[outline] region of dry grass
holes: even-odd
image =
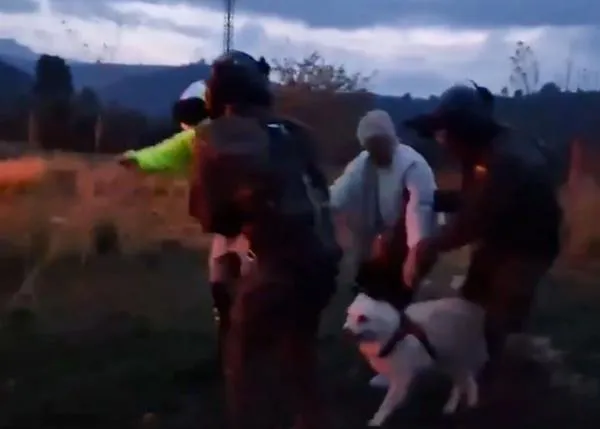
[[[19,245],[27,244],[29,232],[48,228],[54,236],[60,236],[60,247],[66,251],[76,250],[87,251],[90,245],[90,233],[96,224],[109,221],[114,223],[122,234],[125,249],[145,248],[163,239],[177,239],[190,246],[206,244],[206,238],[202,236],[200,228],[187,216],[187,187],[185,181],[162,177],[144,177],[124,170],[109,159],[103,158],[95,159],[63,155],[53,157],[4,162],[0,171],[4,171],[4,163],[10,167],[9,176],[1,188],[4,192],[0,196],[0,237]],[[22,178],[30,178],[32,183],[35,175],[35,186],[24,187]],[[24,168],[19,177],[19,166]],[[7,183],[12,177],[12,187]]]
[[[213,409],[220,406],[219,383],[214,380],[213,343],[205,339],[212,331],[210,304],[202,262],[206,255],[181,249],[155,250],[159,241],[171,239],[188,248],[204,249],[208,239],[187,216],[186,184],[183,180],[143,177],[123,170],[106,157],[86,158],[61,154],[10,162],[6,181],[16,185],[5,188],[0,200],[0,240],[7,242],[0,249],[3,280],[0,284],[0,304],[7,304],[11,296],[25,295],[25,305],[36,309],[36,329],[44,334],[24,335],[16,320],[3,318],[0,328],[0,427],[90,427],[92,421],[97,428],[153,426],[152,420],[164,420],[157,427],[217,427],[217,414]],[[572,272],[561,284],[569,287],[545,287],[534,325],[536,332],[553,340],[533,340],[532,354],[549,367],[551,385],[539,384],[533,398],[557,395],[557,390],[589,392],[597,387],[589,375],[597,375],[596,361],[600,347],[597,334],[598,320],[597,278],[590,275],[600,255],[593,250],[600,238],[600,203],[596,184],[580,178],[562,191],[569,224],[567,265],[587,282],[572,283]],[[357,380],[348,375],[357,362],[351,352],[330,335],[338,331],[348,293],[341,292],[325,317],[326,338],[321,348],[329,386],[337,390],[331,406],[344,422],[365,420],[379,398],[364,388],[367,380]],[[544,427],[559,420],[583,428],[579,422],[592,417],[580,407],[581,420],[569,410],[559,411],[565,397],[557,396],[557,406],[537,406],[558,415],[523,414],[521,427]],[[100,229],[106,237],[113,225],[118,230],[125,255],[96,256],[93,248]],[[432,284],[446,285],[454,274],[460,274],[465,252],[458,252],[434,273]],[[11,251],[20,249],[25,261],[23,278],[7,274],[16,267],[14,254],[2,253],[4,247]],[[190,381],[189,369],[196,364],[201,372],[192,383],[196,391],[187,405],[185,392]],[[441,187],[456,187],[458,175],[444,173],[439,176]],[[505,415],[521,414],[492,409],[485,425]],[[72,336],[48,337],[48,332],[70,332]],[[581,367],[585,376],[570,370],[572,362]],[[405,420],[401,423],[406,427],[423,427]],[[482,427],[481,422],[462,427]]]
[[[34,236],[47,235],[53,255],[79,253],[85,259],[92,247],[93,231],[96,225],[110,223],[118,230],[123,252],[134,252],[152,247],[164,240],[174,240],[189,248],[205,248],[209,239],[187,214],[187,184],[185,179],[140,175],[123,169],[107,156],[82,156],[59,153],[2,161],[0,168],[0,238],[29,252]],[[565,251],[560,265],[562,269],[583,273],[591,273],[595,277],[600,267],[600,225],[600,189],[594,181],[583,174],[573,174],[561,193],[566,215]],[[456,188],[460,181],[459,175],[451,172],[438,172],[438,181],[441,188]],[[450,255],[449,260],[462,265],[467,254],[463,251]],[[340,169],[329,169],[328,174],[332,179],[340,173]]]

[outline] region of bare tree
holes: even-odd
[[[281,85],[276,92],[276,108],[281,114],[295,118],[303,122],[312,128],[319,143],[318,151],[324,164],[344,164],[354,157],[360,148],[355,136],[355,127],[360,117],[374,106],[374,96],[366,90],[372,76],[364,76],[358,73],[349,74],[344,67],[327,64],[317,52],[300,61],[287,58],[281,61],[274,61],[273,76]]]
[[[526,95],[533,93],[538,89],[539,81],[539,63],[532,48],[522,41],[518,41],[516,46],[515,53],[510,57],[511,67],[510,84],[514,92],[519,91]]]
[[[273,60],[274,66],[272,70],[279,82],[286,87],[292,87],[314,91],[341,92],[348,92],[365,91],[373,76],[366,76],[360,73],[349,73],[343,65],[335,65],[327,64],[318,52],[314,52],[300,61],[289,58],[285,58],[282,60]]]

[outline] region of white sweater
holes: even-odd
[[[406,220],[408,246],[412,247],[422,239],[430,235],[437,224],[437,216],[433,210],[434,194],[437,187],[432,169],[423,157],[410,146],[399,143],[396,148],[391,166],[386,169],[378,169],[379,203],[381,213],[384,223],[391,228],[401,214],[401,206],[397,203],[402,200],[400,194],[406,187],[410,193],[410,198],[407,205]],[[360,212],[360,208],[355,206],[362,203],[361,195],[364,175],[364,169],[369,156],[367,151],[362,151],[357,157],[348,164],[344,172],[333,184],[330,188],[331,198],[331,205],[334,210],[342,213],[346,211]]]

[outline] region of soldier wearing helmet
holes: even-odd
[[[316,336],[321,312],[334,292],[340,251],[335,241],[329,208],[329,195],[327,181],[316,163],[311,136],[307,129],[297,123],[277,117],[272,112],[271,84],[268,77],[270,68],[263,58],[257,60],[244,53],[233,51],[216,59],[207,83],[206,100],[211,123],[196,131],[194,171],[190,195],[190,213],[198,219],[206,231],[229,236],[244,235],[250,246],[248,261],[232,293],[231,321],[225,356],[227,396],[231,423],[234,428],[266,428],[265,416],[268,410],[260,409],[255,401],[263,396],[266,388],[264,380],[257,379],[257,367],[266,364],[267,351],[274,351],[287,378],[284,382],[290,395],[290,405],[296,415],[296,429],[326,427],[316,383]]]
[[[459,201],[457,213],[432,237],[424,240],[413,248],[404,265],[404,280],[415,286],[434,264],[438,255],[471,244],[472,253],[467,275],[461,290],[464,297],[482,305],[488,313],[488,340],[492,362],[496,360],[508,334],[522,331],[525,327],[534,297],[536,286],[551,266],[559,252],[559,232],[562,216],[557,193],[558,187],[552,151],[542,142],[501,124],[494,117],[494,98],[490,91],[474,84],[453,86],[441,95],[438,106],[433,112],[410,119],[404,124],[425,137],[433,138],[455,156],[462,164],[463,176],[462,190],[457,195]]]

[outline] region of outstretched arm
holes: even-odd
[[[362,182],[362,174],[364,165],[368,156],[367,152],[362,152],[348,164],[341,175],[333,182],[329,188],[331,208],[335,211],[344,212],[353,202],[354,198],[359,190]]]
[[[192,158],[192,150],[195,133],[195,130],[185,130],[155,145],[135,151],[129,151],[125,153],[121,159],[121,164],[128,166],[132,166],[146,173],[164,173],[180,175],[186,175],[189,171]]]

